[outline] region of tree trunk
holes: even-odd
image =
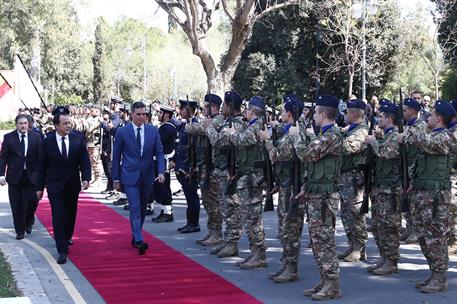
[[[353,88],[354,77],[354,73],[350,68],[349,73],[349,83],[348,94],[348,98],[349,100],[352,94]]]

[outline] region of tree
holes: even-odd
[[[107,97],[106,60],[106,42],[104,38],[104,32],[107,25],[103,18],[101,16],[98,20],[95,32],[95,49],[93,59],[92,58],[94,72],[93,77],[93,97],[95,102],[100,103],[102,99]]]
[[[217,0],[211,3],[208,1],[184,0],[156,0],[160,7],[179,25],[186,35],[192,47],[193,54],[199,57],[206,75],[208,91],[217,92],[221,92],[229,87],[244,48],[250,37],[255,23],[272,12],[290,5],[297,5],[300,0],[266,0],[262,1],[250,0],[238,0],[230,3],[226,0]],[[213,22],[213,13],[221,8],[229,22],[231,35],[229,44],[219,66],[210,51],[207,45],[207,33],[211,29]]]

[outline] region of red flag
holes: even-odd
[[[11,89],[11,87],[1,74],[0,75],[0,98],[1,98],[8,93]]]

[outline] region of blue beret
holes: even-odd
[[[450,117],[454,117],[456,114],[456,112],[454,108],[449,102],[440,100],[437,100],[435,103],[435,111],[445,116]]]
[[[284,105],[284,109],[294,114],[298,112],[298,116],[299,115],[303,112],[304,105],[302,101],[295,95],[286,95],[283,97]],[[298,119],[298,117],[293,118]]]
[[[347,108],[356,108],[361,109],[365,111],[366,109],[366,103],[359,99],[353,99],[347,102]]]
[[[384,103],[380,108],[380,112],[385,113],[391,113],[398,114],[399,108],[396,104],[390,103]]]
[[[255,106],[262,109],[265,109],[265,101],[263,97],[257,96],[253,96],[249,101],[249,105]]]
[[[336,97],[329,95],[321,95],[316,98],[316,105],[319,106],[324,106],[331,107],[337,109],[338,109],[339,101]]]
[[[69,115],[70,113],[69,109],[67,107],[63,106],[58,106],[54,108],[52,112],[52,115],[55,115],[59,113],[66,115]]]
[[[198,106],[198,102],[197,101],[187,100],[179,100],[180,105],[181,107],[185,107],[189,105],[189,106],[196,107]]]
[[[411,107],[419,111],[421,110],[421,106],[419,102],[417,100],[410,98],[406,98],[403,104],[406,106]]]
[[[212,103],[214,104],[219,105],[222,103],[222,100],[218,95],[209,93],[210,94],[205,95],[204,101]]]
[[[454,108],[454,109],[457,113],[457,100],[451,100],[450,103]]]
[[[229,92],[226,92],[224,97],[224,101],[228,103],[231,103],[233,99],[234,105],[241,106],[243,100],[240,95],[235,92],[227,91]]]
[[[385,98],[381,98],[380,101],[380,106],[383,107],[381,106],[385,105],[393,104],[393,102]]]

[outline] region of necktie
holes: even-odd
[[[137,128],[137,135],[136,137],[138,149],[140,153],[141,156],[141,132],[140,134],[141,128]]]
[[[23,156],[25,157],[25,134],[22,134],[21,137],[20,146],[20,150]]]
[[[62,146],[61,150],[63,158],[66,160],[68,158],[66,145],[65,141],[66,137],[62,137]]]

